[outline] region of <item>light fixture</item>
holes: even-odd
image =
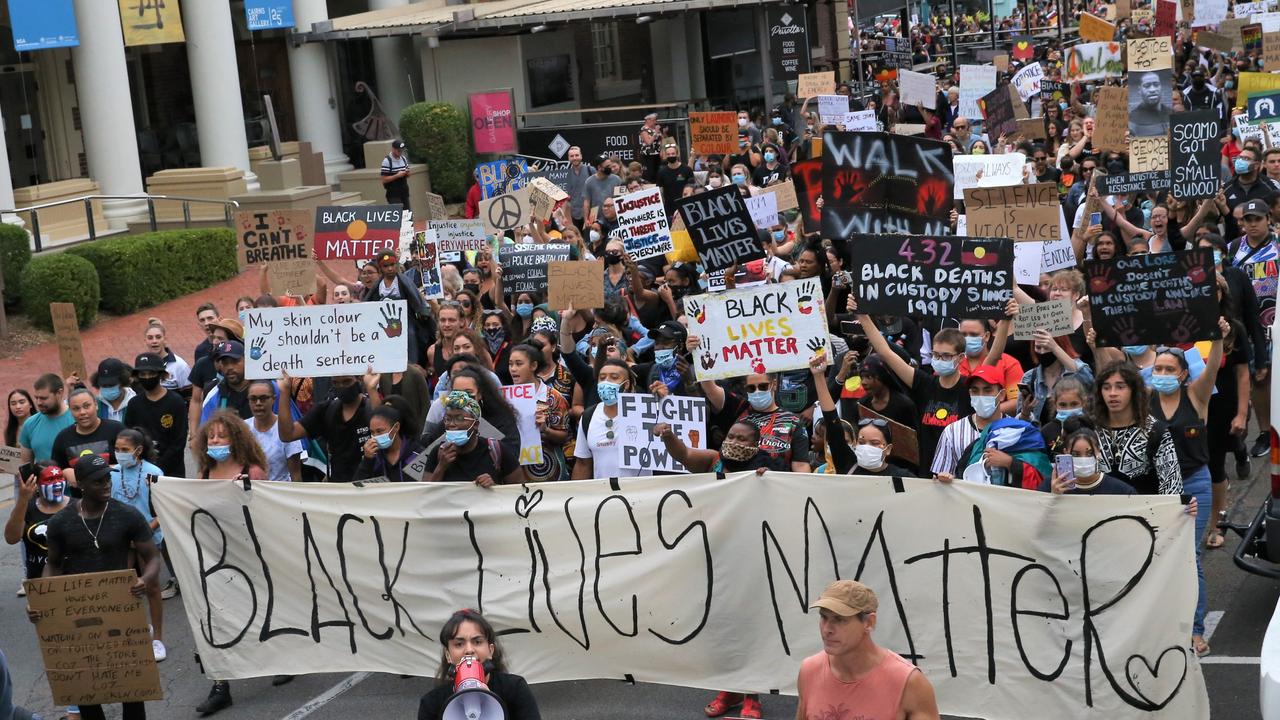
[[[549,29],[548,25],[544,24],[540,24],[532,27],[531,29],[531,33],[538,33],[543,32]]]
[[[651,22],[654,18],[650,15],[643,15],[639,16],[635,19],[636,24],[645,24]]]
[[[441,716],[443,720],[506,720],[505,711],[499,699],[488,689],[486,666],[471,656],[465,656],[454,669],[454,692],[446,702]]]

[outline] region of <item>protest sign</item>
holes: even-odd
[[[916,430],[879,413],[867,405],[858,402],[859,419],[881,420],[888,423],[892,437],[891,450],[888,457],[895,458],[914,466],[918,466],[920,462],[918,436]]]
[[[1263,29],[1261,24],[1257,23],[1252,23],[1241,27],[1241,39],[1244,52],[1251,54],[1262,51],[1263,41]]]
[[[1249,18],[1254,15],[1266,12],[1269,8],[1267,2],[1237,2],[1232,9],[1233,16],[1237,18]]]
[[[0,446],[0,472],[12,475],[16,478],[21,478],[22,454],[21,448],[16,447]]]
[[[1171,116],[1170,167],[1172,171],[1172,196],[1182,199],[1197,199],[1215,196],[1221,186],[1221,148],[1222,122],[1215,109],[1177,113]]]
[[[531,178],[529,185],[529,198],[532,215],[544,222],[548,221],[556,207],[567,201],[569,196],[565,191],[547,179],[542,177]]]
[[[823,139],[825,149],[821,159],[823,208],[821,214],[821,232],[824,237],[835,239],[845,238],[854,233],[890,232],[941,233],[949,226],[953,182],[951,146],[940,141],[880,133],[826,132]],[[813,227],[806,218],[806,227]]]
[[[1130,73],[1128,86],[1129,118],[1129,130],[1131,137],[1169,136],[1169,116],[1173,112],[1169,101],[1172,91],[1172,78],[1170,69]]]
[[[1118,258],[1110,261],[1096,260],[1086,261],[1085,266],[1093,325],[1097,334],[1097,345],[1115,347],[1123,345],[1185,343],[1221,337],[1217,322],[1219,314],[1212,254],[1207,248],[1182,252],[1169,252]]]
[[[442,195],[428,192],[426,194],[427,215],[426,219],[429,221],[443,221],[449,219]]]
[[[831,94],[818,96],[818,103],[819,119],[822,124],[838,124],[842,122],[845,116],[849,111],[849,104],[848,99],[845,95]]]
[[[615,202],[618,228],[612,236],[621,238],[626,252],[636,261],[673,251],[673,244],[662,197],[661,187],[652,187],[621,196]]]
[[[1264,70],[1270,73],[1280,70],[1280,31],[1276,32],[1268,32],[1263,34],[1263,52]]]
[[[996,69],[989,65],[960,65],[960,98],[959,115],[974,121],[983,119],[979,104],[979,100],[996,88]]]
[[[486,234],[497,235],[527,223],[532,212],[530,198],[531,188],[527,187],[483,200],[479,203],[479,212]]]
[[[1040,117],[1017,120],[1017,129],[1012,137],[1020,137],[1027,140],[1042,139],[1046,138],[1046,131],[1044,119]]]
[[[570,246],[566,244],[552,244],[530,243],[528,244],[503,244],[499,250],[499,259],[502,265],[504,290],[509,293],[534,292],[545,292],[548,286],[548,264],[553,261],[565,261],[569,259]]]
[[[1224,52],[1231,52],[1235,43],[1229,36],[1219,33],[1206,30],[1198,30],[1195,35],[1195,40],[1197,45],[1203,47]]]
[[[839,123],[846,131],[876,131],[880,129],[880,125],[875,116],[875,111],[871,110],[863,110],[854,112],[846,113],[843,122]]]
[[[1176,18],[1178,6],[1175,0],[1156,0],[1154,18],[1155,18],[1153,35],[1159,37],[1172,37],[1176,30]]]
[[[1280,90],[1261,93],[1255,93],[1247,100],[1247,114],[1248,122],[1256,124],[1280,118]]]
[[[238,251],[240,267],[267,264],[272,295],[306,295],[315,292],[315,265],[311,258],[313,242],[311,227],[314,221],[314,212],[309,210],[279,210],[267,212],[242,212],[237,214],[236,221],[239,236]]]
[[[436,231],[439,251],[443,253],[484,249],[488,247],[483,219],[470,219],[449,220],[441,221],[432,221],[428,224],[429,228]]]
[[[881,315],[919,315],[941,318],[1004,318],[1004,304],[1012,295],[1013,263],[1013,243],[1007,239],[933,236],[886,235],[854,235],[851,240],[852,272],[860,312]]]
[[[736,263],[740,264],[765,256],[757,231],[739,191],[735,185],[720,188],[677,200],[676,206],[707,271],[722,270]]]
[[[995,68],[999,73],[1004,74],[1008,72],[1009,66],[1009,54],[997,54],[992,58],[992,62]]]
[[[661,438],[654,434],[653,427],[659,423],[667,423],[687,448],[704,450],[708,448],[706,401],[702,398],[669,395],[660,398],[651,394],[621,393],[618,400],[617,433],[621,441],[617,443],[619,467],[647,472],[689,472],[683,465],[671,456]]]
[[[803,98],[812,98],[822,95],[835,93],[835,73],[831,71],[812,73],[803,73],[798,76],[797,83],[797,96]]]
[[[407,364],[408,321],[406,303],[403,299],[338,305],[304,305],[288,307],[250,309],[244,312],[245,376],[249,379],[276,379],[286,370],[292,377],[325,377],[341,375],[362,376],[371,365],[375,373],[403,372]]]
[[[884,47],[882,53],[882,64],[887,69],[909,68],[913,67],[911,43],[904,39],[888,37],[884,39]]]
[[[1058,214],[1060,207],[1056,182],[1047,182],[1029,185],[1021,184],[1001,187],[973,188],[964,191],[968,232],[977,237],[1007,237],[1017,241],[1031,240],[1042,241],[1058,237]]]
[[[1022,104],[1014,86],[1009,85],[997,88],[983,97],[980,101],[980,105],[984,113],[985,122],[984,126],[987,130],[988,135],[998,136],[1015,132],[1017,127],[1014,103]]]
[[[424,651],[457,607],[474,607],[503,631],[503,645],[529,683],[630,676],[638,682],[744,690],[767,687],[791,695],[802,659],[823,650],[811,604],[836,577],[860,579],[880,596],[876,644],[913,658],[934,685],[942,714],[1007,720],[1027,718],[1027,698],[1034,698],[1036,717],[1208,720],[1209,705],[1202,669],[1188,651],[1185,624],[1196,606],[1195,528],[1177,496],[1077,497],[908,478],[742,473],[497,486],[481,492],[467,483],[384,483],[360,488],[345,484],[256,483],[249,494],[237,483],[215,480],[160,481],[152,493],[184,594],[182,605],[207,674],[222,679],[334,672],[422,673]],[[1155,703],[1136,699],[1134,684]]]
[[[481,188],[481,199],[488,199],[497,195],[515,191],[525,187],[531,178],[531,174],[526,159],[518,156],[514,158],[502,159],[478,164],[475,169],[477,181]]]
[[[49,305],[59,356],[62,377],[67,377],[74,373],[78,375],[82,381],[88,381],[90,377],[87,370],[75,307],[73,303],[56,302]]]
[[[317,257],[322,260],[344,259],[357,260],[371,259],[379,250],[395,248],[401,232],[402,208],[398,205],[377,206],[320,206],[315,209],[314,232],[315,236],[314,249]]]
[[[1123,46],[1116,42],[1091,42],[1075,45],[1068,49],[1065,68],[1063,74],[1066,81],[1083,81],[1104,79],[1110,77],[1122,77],[1125,69],[1122,57]]]
[[[779,212],[798,209],[799,203],[794,183],[792,179],[788,179],[763,188],[764,193],[776,195],[776,207]]]
[[[469,93],[468,100],[475,152],[479,154],[501,154],[517,152],[515,130],[516,122],[513,98],[511,89]]]
[[[1076,267],[1077,259],[1070,238],[1063,212],[1059,208],[1059,237],[1041,242],[1026,241],[1014,243],[1014,261],[1013,266],[1015,281],[1019,284],[1037,284],[1042,272],[1047,273],[1060,269]]]
[[[1033,62],[1026,65],[1012,77],[1011,83],[1016,89],[1021,100],[1025,102],[1039,95],[1044,74],[1043,68],[1041,64]]]
[[[738,136],[737,117],[736,112],[689,112],[690,135],[693,151],[705,155],[735,154],[738,150],[737,140]]]
[[[164,694],[153,652],[144,599],[133,595],[130,590],[139,577],[133,569],[28,579],[24,581],[28,607],[38,613],[35,627],[54,703],[61,705],[92,705],[164,699]]]
[[[439,266],[440,260],[440,254],[437,231],[431,229],[415,234],[414,242],[418,258],[417,261],[422,279],[422,292],[426,299],[442,299],[444,296]]]
[[[762,229],[770,229],[778,223],[777,197],[772,194],[763,194],[746,198],[745,202],[755,227]]]
[[[989,187],[1013,185],[1022,182],[1027,157],[1020,152],[996,155],[957,155],[952,158],[954,169],[954,199],[962,200],[966,189],[974,187]]]
[[[1046,330],[1053,338],[1069,334],[1073,331],[1072,322],[1072,306],[1069,300],[1061,299],[1021,305],[1019,314],[1014,318],[1014,339],[1019,340],[1033,340],[1036,330]]]
[[[1126,144],[1129,120],[1126,88],[1114,86],[1105,86],[1097,89],[1096,105],[1097,109],[1092,143],[1099,151],[1114,150],[1123,152],[1127,150]]]
[[[1168,69],[1172,69],[1172,47],[1170,37],[1151,37],[1149,38],[1131,39],[1127,40],[1127,70],[1131,72]]]
[[[1154,136],[1152,137],[1131,137],[1128,145],[1130,153],[1129,168],[1131,173],[1139,173],[1169,169],[1169,136]]]
[[[1237,104],[1242,103],[1255,93],[1261,93],[1274,90],[1280,90],[1280,74],[1256,72],[1241,72],[1238,76],[1238,97]]]
[[[936,109],[937,89],[937,83],[934,76],[926,73],[920,73],[905,69],[901,69],[898,73],[898,80],[901,103],[905,106],[915,106],[919,104],[930,110]]]
[[[1132,193],[1165,190],[1169,189],[1171,185],[1171,175],[1169,170],[1161,170],[1112,175],[1095,175],[1095,184],[1100,195],[1116,195]]]
[[[533,383],[506,385],[501,387],[503,395],[514,411],[520,438],[519,464],[524,465],[541,465],[544,461],[543,447],[536,419],[537,406],[539,402],[538,393]],[[543,389],[541,402],[545,405],[545,385]]]
[[[693,361],[698,380],[715,380],[757,373],[776,372],[807,368],[810,356],[816,351],[829,349],[825,305],[821,284],[815,277],[796,281],[731,290],[713,295],[686,296],[684,305],[689,321],[689,334],[701,338],[701,345]]]
[[[600,308],[605,305],[603,284],[604,270],[603,262],[599,260],[589,261],[569,261],[549,261],[548,266],[548,281],[549,285],[548,306],[555,310],[563,310],[571,306],[576,310]]]
[[[1079,16],[1078,34],[1082,41],[1087,43],[1098,42],[1109,42],[1114,39],[1116,28],[1115,24],[1083,11]]]
[[[1196,26],[1209,26],[1221,24],[1227,18],[1228,10],[1228,0],[1194,0],[1194,17]]]

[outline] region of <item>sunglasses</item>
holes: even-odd
[[[748,393],[758,391],[766,391],[770,389],[770,383],[764,383],[756,385],[748,384],[744,385],[744,388]]]
[[[857,426],[860,428],[870,425],[878,428],[883,429],[888,427],[888,423],[886,420],[875,418],[865,418],[858,421]]]
[[[1162,354],[1166,353],[1171,354],[1181,359],[1185,359],[1185,351],[1178,347],[1166,346],[1160,346],[1156,348],[1156,354]]]

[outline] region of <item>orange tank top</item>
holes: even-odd
[[[799,692],[805,707],[805,720],[898,720],[904,689],[909,676],[918,669],[904,658],[888,650],[881,649],[882,661],[864,676],[852,682],[844,682],[838,679],[831,670],[829,657],[824,651],[804,659],[799,674]]]

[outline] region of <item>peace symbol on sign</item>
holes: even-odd
[[[522,215],[520,202],[518,198],[508,195],[500,195],[489,206],[487,212],[490,225],[495,228],[505,230],[515,227],[520,223]]]

